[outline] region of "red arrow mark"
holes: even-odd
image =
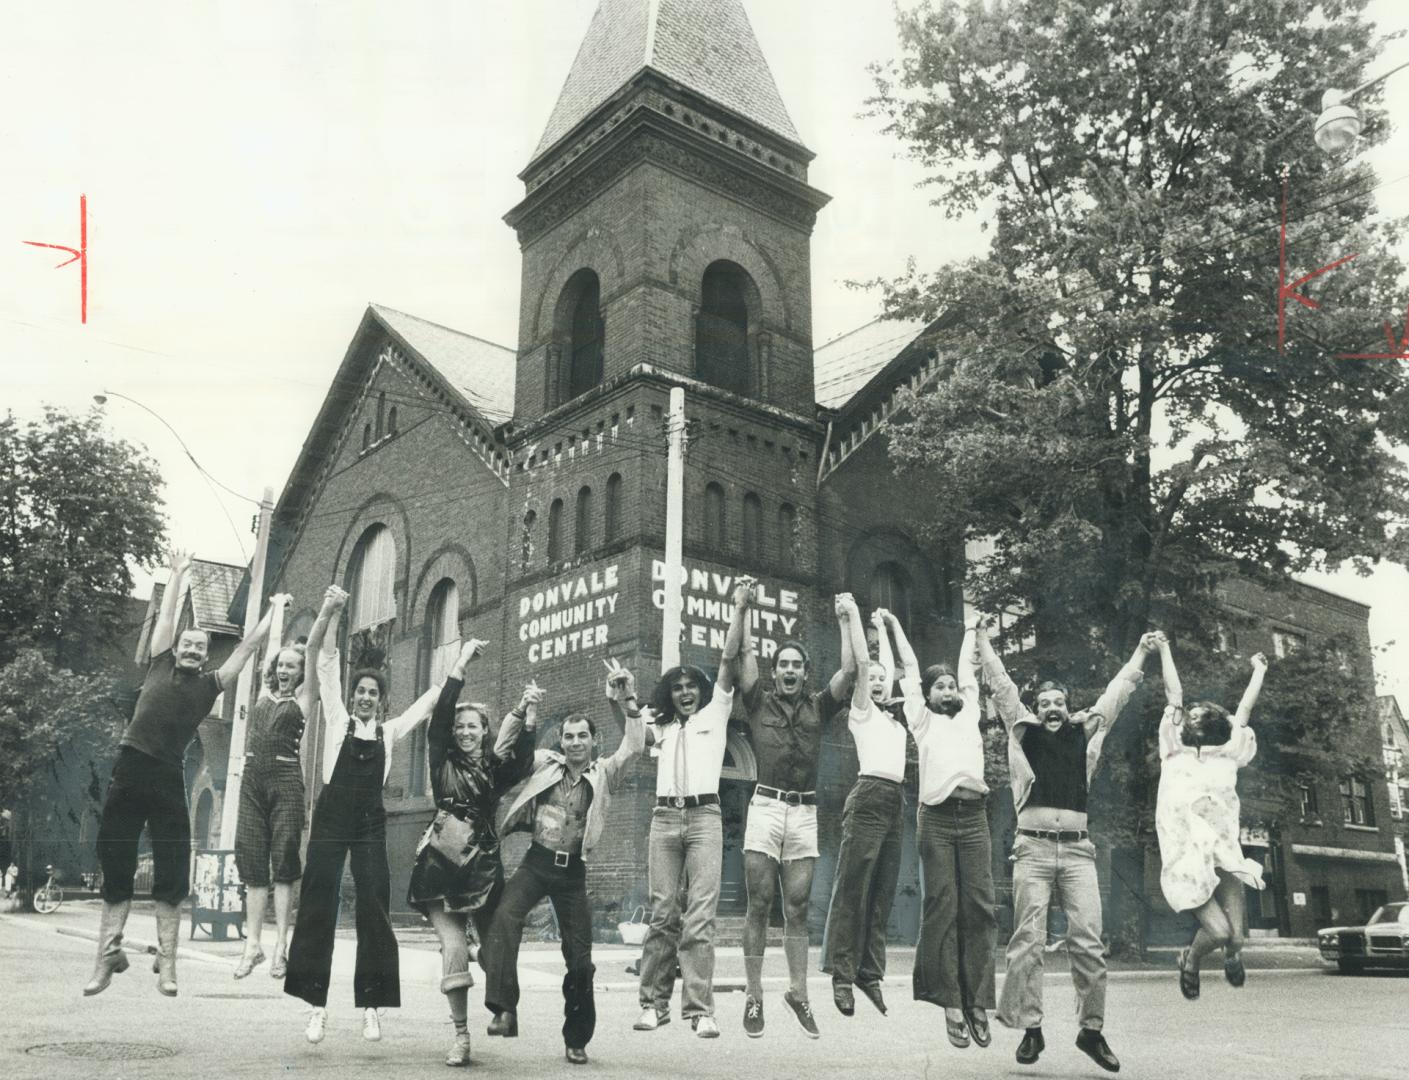
[[[72,257],[54,266],[60,269],[78,260],[80,267],[81,309],[81,322],[86,324],[88,280],[87,245],[86,194],[80,194],[80,236],[79,247],[75,248],[64,245],[25,240],[21,242],[27,245],[58,250],[70,253]]]

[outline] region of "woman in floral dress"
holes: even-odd
[[[1222,947],[1226,980],[1234,987],[1242,987],[1246,978],[1241,956],[1244,920],[1244,886],[1263,889],[1261,864],[1244,856],[1240,843],[1240,804],[1236,789],[1237,771],[1253,759],[1258,745],[1248,720],[1261,690],[1267,664],[1261,653],[1251,658],[1252,675],[1234,716],[1212,702],[1198,702],[1185,711],[1181,686],[1167,638],[1159,631],[1154,636],[1161,655],[1167,702],[1159,733],[1161,777],[1155,818],[1162,860],[1161,887],[1174,911],[1192,910],[1200,924],[1193,941],[1179,956],[1180,988],[1187,1000],[1199,997],[1199,965],[1203,955]]]

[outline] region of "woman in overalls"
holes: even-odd
[[[398,951],[389,915],[390,885],[382,793],[394,744],[428,717],[440,687],[428,689],[403,715],[383,723],[380,718],[387,689],[381,671],[361,670],[352,675],[351,716],[342,699],[338,652],[330,634],[318,656],[319,691],[326,724],[322,789],[313,812],[298,913],[289,954],[284,991],[313,1006],[305,1032],[310,1043],[322,1042],[326,1025],[328,991],[343,868],[349,854],[355,887],[357,951],[354,985],[355,1006],[363,1010],[363,1038],[373,1041],[381,1039],[378,1009],[400,1005]],[[329,589],[335,620],[348,599],[344,590]]]
[[[536,711],[543,692],[532,682],[524,690],[519,703],[504,719],[491,748],[488,706],[459,700],[468,664],[484,650],[485,642],[469,640],[447,676],[434,709],[427,737],[432,788],[438,812],[419,843],[408,891],[408,904],[426,916],[438,935],[442,957],[441,991],[446,995],[456,1036],[445,1061],[450,1066],[470,1065],[471,1042],[468,1030],[467,991],[473,985],[467,943],[468,924],[473,923],[483,947],[487,945],[490,925],[505,883],[495,818],[500,797],[533,770]]]
[[[269,885],[273,882],[277,935],[270,975],[276,979],[285,977],[293,889],[302,872],[300,856],[306,801],[300,750],[303,732],[317,696],[317,659],[332,612],[331,596],[326,596],[311,630],[307,646],[293,645],[277,649],[267,665],[264,690],[250,710],[247,722],[245,764],[234,848],[241,881],[246,886],[247,932],[244,952],[234,971],[235,979],[243,979],[266,958],[261,942]],[[275,596],[272,601],[286,610],[289,596]]]

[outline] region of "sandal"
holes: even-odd
[[[1181,992],[1187,1000],[1196,1000],[1200,995],[1200,975],[1197,968],[1190,969],[1188,965],[1190,949],[1186,947],[1178,955],[1179,984]]]
[[[966,1048],[971,1044],[966,1023],[962,1020],[957,1021],[950,1019],[946,1014],[946,1033],[951,1044],[957,1048]]]
[[[234,971],[234,979],[242,979],[249,975],[253,969],[266,959],[265,953],[260,948],[252,955],[244,952]]]
[[[1227,982],[1235,988],[1241,988],[1246,982],[1246,972],[1241,957],[1242,953],[1238,952],[1225,957],[1224,971]]]
[[[281,979],[285,977],[287,972],[287,960],[286,953],[282,950],[276,952],[269,974],[273,979]]]
[[[985,1011],[981,1009],[973,1009],[968,1014],[968,1024],[974,1044],[981,1048],[987,1048],[991,1043],[991,1032]]]

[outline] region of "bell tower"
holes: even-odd
[[[527,193],[505,219],[517,232],[524,255],[514,420],[527,425],[591,396],[594,389],[642,370],[683,377],[726,394],[730,400],[765,405],[808,420],[815,416],[810,307],[810,237],[817,213],[829,199],[806,182],[812,153],[800,142],[740,0],[601,0],[523,179]]]

